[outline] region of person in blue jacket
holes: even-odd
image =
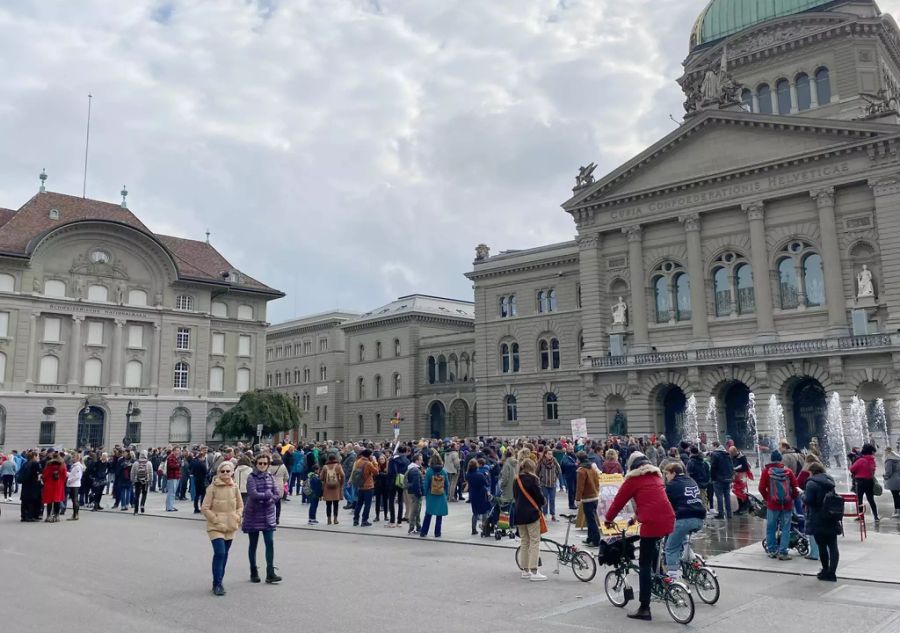
[[[568,495],[568,505],[570,510],[578,510],[575,502],[578,464],[572,447],[570,446],[561,459],[560,464],[563,479],[565,480],[565,485]]]

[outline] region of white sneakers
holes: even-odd
[[[547,576],[544,575],[539,572],[531,574],[529,580],[532,582],[537,582],[544,581],[548,580]]]
[[[532,576],[531,572],[527,570],[525,570],[521,572],[521,578],[525,580],[529,580]]]

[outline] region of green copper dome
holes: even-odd
[[[691,49],[736,33],[742,30],[769,20],[802,12],[825,5],[833,4],[835,0],[711,0],[697,19],[692,30],[690,45]]]

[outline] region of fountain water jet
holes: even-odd
[[[719,440],[719,433],[717,413],[717,402],[715,396],[710,396],[705,418],[705,427],[708,433],[711,430],[714,434],[712,440]]]
[[[826,414],[826,424],[825,439],[829,456],[834,456],[838,468],[842,468],[843,461],[841,457],[847,454],[847,448],[846,439],[844,431],[843,414],[839,393],[833,392],[828,402]]]
[[[768,403],[767,416],[768,428],[774,435],[774,442],[773,446],[777,446],[777,443],[787,439],[787,431],[784,416],[784,411],[782,406],[779,402],[776,395],[770,395]]]
[[[866,409],[866,403],[857,396],[853,396],[849,407],[848,426],[846,434],[846,440],[851,448],[855,447],[859,448],[870,439],[868,431],[868,423]]]
[[[875,403],[874,418],[874,425],[876,430],[880,436],[880,440],[884,442],[882,448],[886,446],[890,446],[890,435],[887,426],[887,420],[884,399],[878,398]]]
[[[687,400],[685,411],[685,429],[684,440],[699,446],[700,440],[700,434],[699,421],[697,411],[697,400],[694,393]]]
[[[752,391],[749,395],[749,400],[747,414],[748,428],[753,438],[754,446],[757,456],[757,468],[761,468],[761,456],[759,436],[756,406],[756,399],[755,395]]]

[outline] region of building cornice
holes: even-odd
[[[474,318],[467,318],[419,313],[405,313],[400,315],[379,317],[358,321],[346,322],[339,327],[347,333],[353,333],[372,328],[391,327],[411,322],[457,327],[462,325],[471,328],[474,332]]]
[[[505,266],[495,267],[485,270],[480,270],[476,267],[473,271],[465,273],[466,277],[473,281],[508,275],[513,273],[532,272],[551,268],[555,268],[562,265],[577,265],[579,261],[579,254],[575,254],[546,259],[514,263]]]

